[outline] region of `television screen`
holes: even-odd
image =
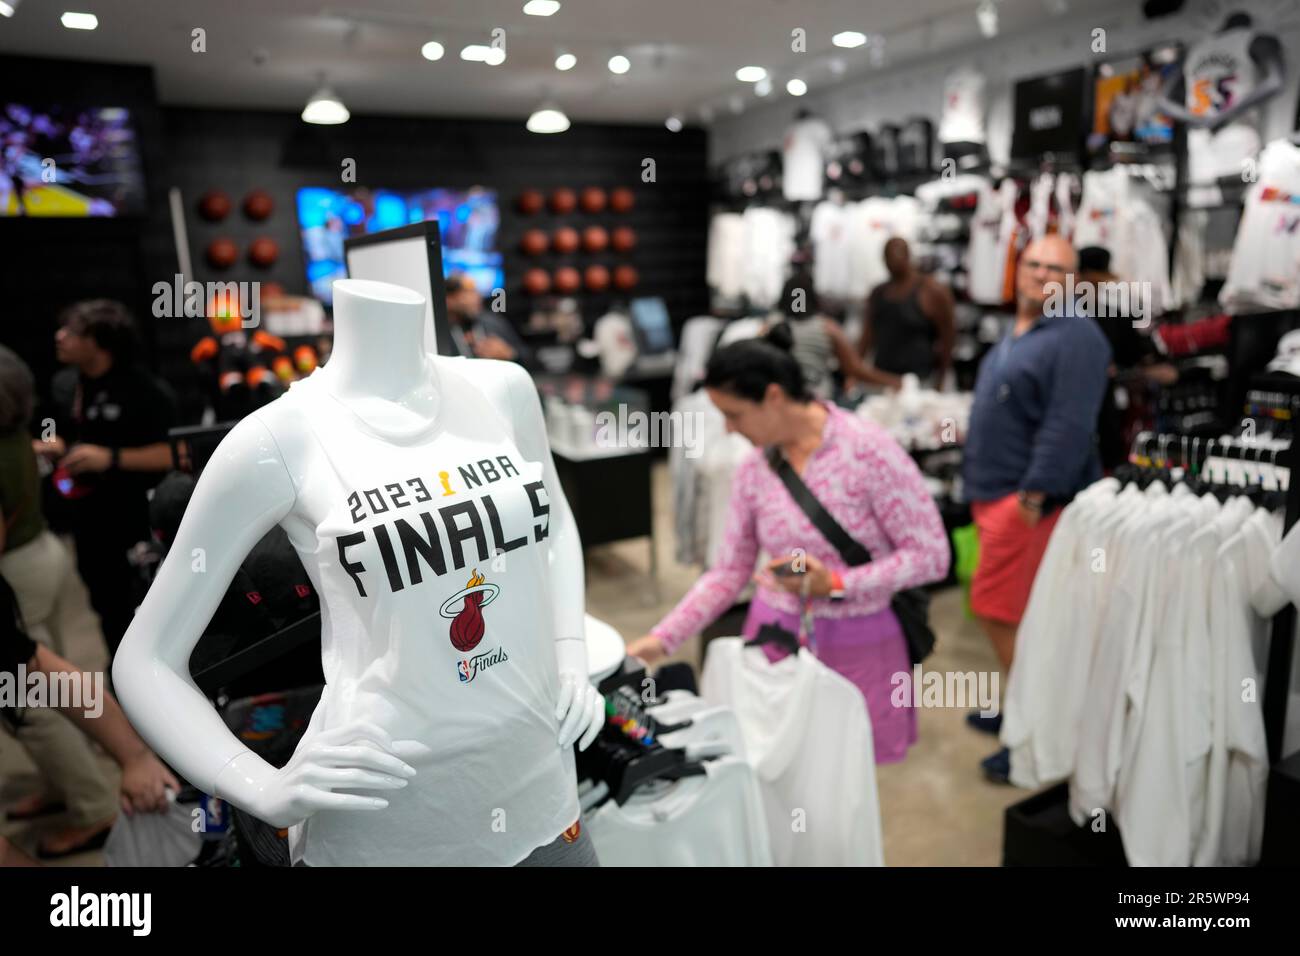
[[[0,102],[0,217],[113,217],[143,215],[146,201],[139,139],[129,110],[118,107],[79,107]]]
[[[1171,78],[1181,70],[1181,52],[1177,47],[1168,46],[1128,57],[1098,64],[1093,82],[1093,120],[1088,142],[1090,153],[1103,156],[1114,142],[1143,144],[1149,147],[1171,146],[1174,138],[1174,121],[1158,109],[1161,92]]]
[[[309,285],[316,296],[328,305],[332,302],[331,285],[334,280],[347,277],[343,239],[428,220],[439,221],[444,275],[459,273],[467,275],[486,296],[504,285],[503,259],[495,244],[499,218],[495,192],[482,189],[458,190],[445,189],[403,190],[359,188],[347,191],[326,187],[311,187],[298,190],[297,207]]]
[[[1084,141],[1085,69],[1078,68],[1059,73],[1018,81],[1014,88],[1014,122],[1011,153],[1013,159],[1038,158],[1044,153],[1079,154]]]
[[[670,351],[673,347],[673,333],[668,311],[662,297],[640,298],[631,300],[631,315],[639,340],[640,351],[645,354],[652,354]]]

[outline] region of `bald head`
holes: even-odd
[[[1077,255],[1070,243],[1060,236],[1053,234],[1031,241],[1022,254],[1018,265],[1016,289],[1019,314],[1023,316],[1041,315],[1044,304],[1051,296],[1054,287],[1064,283],[1067,275],[1077,271]]]

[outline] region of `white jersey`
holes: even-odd
[[[773,308],[778,304],[792,255],[795,250],[796,222],[790,214],[771,208],[751,206],[743,214],[744,272],[743,289],[751,307],[763,310]]]
[[[843,204],[825,200],[818,204],[813,212],[809,228],[809,236],[814,249],[813,272],[814,287],[817,295],[843,298],[849,296],[852,265],[850,239],[850,224],[851,208]]]
[[[938,139],[943,143],[985,143],[985,78],[981,73],[969,68],[960,68],[949,73],[944,82],[944,95]]]
[[[1015,213],[1017,189],[1013,181],[1006,179],[998,190],[987,184],[980,192],[975,212],[972,217],[967,255],[968,294],[973,302],[984,305],[1000,305],[1014,299],[1014,274],[1017,257],[1025,232]]]
[[[709,643],[701,685],[702,696],[708,701],[732,708],[738,718],[747,753],[758,776],[774,862],[780,866],[827,866],[884,865],[871,724],[862,694],[853,684],[804,650],[771,664],[760,649],[744,648],[740,638],[723,638]]]
[[[572,826],[579,812],[572,748],[559,746],[558,687],[548,556],[549,500],[541,463],[524,460],[513,438],[512,425],[471,382],[444,365],[437,368],[441,405],[433,425],[402,435],[378,430],[327,391],[328,365],[296,384],[275,404],[286,403],[312,438],[299,460],[285,460],[298,497],[282,523],[321,599],[324,691],[299,748],[327,730],[359,723],[375,723],[397,740],[417,740],[431,751],[427,757],[409,759],[418,773],[405,788],[385,793],[388,808],[374,812],[321,811],[290,831],[293,857],[310,865],[513,865]],[[274,417],[252,413],[275,435]],[[280,440],[281,449],[304,444]]]
[[[1185,98],[1187,110],[1198,116],[1211,116],[1227,112],[1255,89],[1259,82],[1258,69],[1250,54],[1250,47],[1255,35],[1249,28],[1237,28],[1208,37],[1190,50],[1184,62]],[[1188,193],[1192,205],[1213,204],[1219,202],[1218,190],[1211,185],[1220,177],[1241,177],[1245,162],[1259,153],[1260,141],[1255,116],[1244,115],[1214,132],[1204,129],[1188,129],[1188,180],[1195,188]]]
[[[638,790],[621,807],[611,799],[587,817],[587,829],[602,866],[633,867],[755,867],[773,865],[760,796],[753,769],[741,758],[723,758],[705,763],[706,775],[686,777],[675,782],[649,783]]]
[[[1172,306],[1174,299],[1169,273],[1168,242],[1161,217],[1133,186],[1130,176],[1120,167],[1104,171],[1089,171],[1084,174],[1082,198],[1076,217],[1073,240],[1076,248],[1102,247],[1111,253],[1111,271],[1125,282],[1141,283],[1142,295],[1150,294],[1150,306],[1154,314],[1161,314]]]
[[[864,298],[879,284],[888,279],[888,271],[884,263],[884,247],[890,238],[899,237],[913,243],[917,238],[922,217],[920,202],[910,196],[898,196],[893,198],[871,197],[862,201],[852,208],[849,218],[849,235],[851,266],[849,291],[852,298]]]
[[[795,123],[786,131],[783,143],[783,197],[789,201],[817,200],[822,198],[824,183],[826,154],[833,140],[833,134],[826,122],[816,117],[808,117]]]
[[[715,213],[710,222],[707,245],[706,278],[708,285],[720,295],[728,299],[739,299],[744,290],[745,268],[745,226],[741,214],[732,212]]]
[[[1249,190],[1234,243],[1227,279],[1220,293],[1219,302],[1231,312],[1300,308],[1300,149],[1286,140],[1278,140],[1269,144],[1260,158],[1258,181]]]

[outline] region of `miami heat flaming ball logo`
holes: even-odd
[[[486,578],[475,569],[465,588],[452,595],[440,608],[440,616],[451,620],[450,639],[453,646],[460,652],[468,652],[478,646],[485,633],[485,624],[481,610],[494,601],[500,590],[496,584],[485,583]]]

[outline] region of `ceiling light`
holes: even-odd
[[[445,50],[443,45],[436,41],[429,41],[422,46],[421,53],[424,58],[431,61],[435,61],[440,59],[444,56]]]
[[[61,22],[64,27],[69,29],[92,30],[97,29],[98,23],[96,15],[88,13],[72,12],[64,12],[61,17]]]
[[[765,97],[771,93],[772,85],[770,78],[766,77],[755,83],[754,90],[757,96],[761,97]]]
[[[506,58],[506,54],[504,49],[497,47],[490,47],[487,54],[484,59],[484,62],[493,66],[499,65],[504,62]]]
[[[865,34],[857,31],[844,31],[834,35],[831,42],[836,46],[844,48],[855,48],[862,45],[867,42],[867,38]]]
[[[736,71],[736,79],[745,82],[755,83],[767,77],[767,72],[763,67],[757,66],[744,66]]]
[[[531,114],[526,123],[526,127],[530,132],[542,134],[552,134],[566,131],[571,126],[568,118],[556,104],[547,102],[543,104]]]
[[[466,46],[461,50],[460,55],[461,59],[473,62],[485,62],[491,52],[491,48],[485,45],[479,44],[471,44]]]
[[[22,0],[0,0],[0,15],[7,17],[12,17]]]
[[[565,52],[556,57],[555,64],[556,69],[560,71],[567,71],[573,69],[577,61],[575,54]]]
[[[630,60],[625,56],[620,54],[611,57],[608,61],[608,68],[612,73],[620,75],[625,74],[630,70]]]
[[[335,125],[346,123],[351,116],[343,102],[326,86],[322,86],[308,101],[301,115],[304,122],[321,125]]]
[[[558,11],[562,4],[556,0],[529,0],[523,7],[523,13],[527,15],[543,17],[549,17]]]
[[[803,96],[807,91],[807,84],[801,79],[795,78],[788,81],[786,85],[787,92],[793,96]]]
[[[680,132],[683,127],[683,122],[681,118],[675,114],[668,117],[665,122],[666,128],[671,132],[675,133]]]
[[[997,35],[999,26],[997,8],[993,0],[981,0],[976,10],[976,18],[981,32],[985,38],[991,38]]]

